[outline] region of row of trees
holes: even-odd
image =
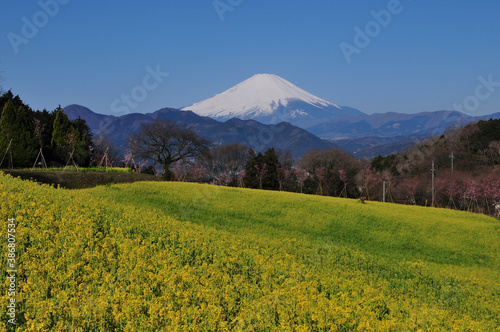
[[[468,172],[480,173],[489,168],[493,168],[500,165],[500,119],[481,121],[462,127],[452,126],[443,135],[432,137],[410,147],[402,153],[384,157],[379,156],[373,160],[372,164],[377,171],[388,170],[394,176],[411,176],[429,172],[429,161],[434,161],[437,169],[450,169]]]
[[[16,97],[9,91],[0,96],[0,156],[3,162],[2,167],[31,167],[35,161],[47,164],[58,165],[65,164],[70,160],[76,164],[88,165],[91,160],[92,133],[84,120],[80,119],[70,121],[67,116],[60,107],[51,112],[45,111],[34,111],[17,96]]]
[[[441,137],[433,137],[407,149],[402,153],[385,157],[380,156],[371,160],[359,160],[347,153],[337,149],[321,150],[313,150],[303,156],[295,163],[290,152],[276,151],[270,147],[264,154],[256,152],[242,144],[234,144],[212,147],[205,141],[201,144],[186,145],[194,149],[186,149],[190,156],[186,158],[172,150],[168,153],[142,149],[141,157],[145,158],[150,154],[177,156],[170,164],[165,164],[164,171],[168,170],[169,178],[181,181],[190,181],[209,182],[221,185],[273,190],[280,190],[322,195],[356,198],[433,206],[437,206],[493,214],[500,201],[500,143],[500,120],[483,121],[460,128],[454,128]],[[145,126],[142,132],[136,135],[135,140],[141,137],[153,127]],[[190,131],[170,123],[169,130]],[[169,149],[178,145],[180,140],[173,141]],[[149,135],[150,139],[159,137],[158,133],[154,135]],[[435,168],[431,170],[431,162],[434,161]],[[196,136],[193,130],[188,137]]]

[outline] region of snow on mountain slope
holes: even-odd
[[[339,117],[360,115],[364,113],[357,110],[343,108],[313,95],[276,75],[270,74],[258,74],[213,97],[184,108],[182,110],[190,110],[200,115],[214,118],[218,120],[226,120],[232,118],[251,119],[270,124],[286,121],[303,128],[311,126],[325,120],[331,120]]]

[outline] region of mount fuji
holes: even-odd
[[[244,120],[254,120],[266,124],[276,124],[282,122],[287,122],[304,129],[329,121],[340,118],[364,115],[361,111],[353,108],[338,106],[311,94],[276,75],[270,74],[258,74],[213,97],[181,109],[187,111],[192,111],[198,115],[205,116],[221,121],[225,121],[232,118],[238,118]]]

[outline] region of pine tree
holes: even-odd
[[[14,96],[10,89],[2,95],[0,97],[0,116],[1,118],[1,113],[4,107],[8,101],[12,102],[15,109],[17,109],[22,106],[26,106],[22,101],[18,95]]]
[[[53,150],[53,154],[56,159],[61,163],[66,163],[68,157],[68,153],[71,152],[68,141],[68,135],[72,132],[71,124],[67,116],[59,106],[54,112],[55,116],[53,127],[51,142],[51,146]]]
[[[31,120],[30,111],[27,107],[22,105],[16,108],[15,102],[8,100],[5,105],[2,112],[2,116],[0,120],[0,150],[3,156],[12,138],[11,150],[14,166],[19,167],[25,167],[30,166],[37,154],[37,140],[33,128]]]
[[[55,118],[53,126],[53,130],[51,144],[52,148],[58,147],[62,148],[67,146],[67,141],[68,135],[71,130],[71,124],[67,116],[63,111],[60,106],[54,111],[55,114]]]

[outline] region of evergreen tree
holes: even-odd
[[[17,151],[14,162],[15,166],[32,166],[41,146],[47,162],[56,161],[60,163],[65,163],[72,149],[68,141],[70,133],[73,133],[75,152],[74,157],[79,164],[86,166],[90,163],[90,147],[92,143],[92,135],[89,127],[83,119],[70,120],[60,107],[52,112],[46,110],[34,112],[29,106],[25,105],[18,95],[14,96],[10,90],[0,95],[0,121],[3,117],[3,124],[0,128],[0,159],[2,159],[11,137],[13,140],[13,149]],[[32,156],[31,149],[34,145],[36,155]],[[8,109],[4,117],[2,112],[8,104]],[[36,127],[40,132],[40,138],[35,131]]]
[[[14,166],[19,167],[28,167],[36,156],[37,150],[37,140],[33,129],[31,113],[29,109],[26,106],[22,105],[16,108],[16,101],[8,100],[5,105],[2,112],[2,116],[0,120],[0,149],[2,156],[2,158],[12,138],[11,150]]]
[[[263,189],[272,190],[279,190],[278,170],[279,164],[279,159],[277,154],[274,148],[269,148],[265,153],[263,157],[263,162],[266,166],[267,170],[266,174],[263,180]]]
[[[14,96],[10,89],[9,91],[5,92],[1,97],[0,95],[0,116],[1,118],[1,113],[5,105],[8,101],[12,101],[10,102],[13,103],[14,108],[17,109],[22,106],[26,106],[22,101],[18,95]]]
[[[258,165],[257,157],[253,149],[249,148],[248,152],[247,163],[246,161],[245,172],[244,183],[245,187],[250,188],[255,188],[255,189],[259,187],[259,182],[257,178],[257,170],[254,165]],[[262,156],[259,152],[260,157],[258,158],[262,158]]]
[[[278,156],[274,148],[271,148],[266,151],[264,155],[260,152],[256,155],[253,149],[249,148],[248,155],[245,171],[245,176],[244,181],[245,187],[258,189],[273,190],[278,190],[279,188],[278,174],[279,160]]]
[[[75,161],[80,165],[86,167],[90,165],[91,155],[90,148],[92,145],[92,133],[90,129],[85,120],[84,120],[79,117],[78,119],[72,120],[70,122],[74,132],[75,132],[77,141],[75,145]]]
[[[53,130],[52,134],[51,145],[53,148],[58,147],[63,147],[67,146],[67,142],[68,136],[71,130],[71,123],[66,115],[63,111],[60,106],[54,111],[55,117],[53,125]]]
[[[59,106],[54,112],[55,118],[53,124],[53,128],[51,142],[51,146],[53,150],[53,154],[56,160],[61,163],[65,163],[68,157],[68,153],[72,151],[68,141],[69,135],[72,131],[71,123],[67,116]]]

